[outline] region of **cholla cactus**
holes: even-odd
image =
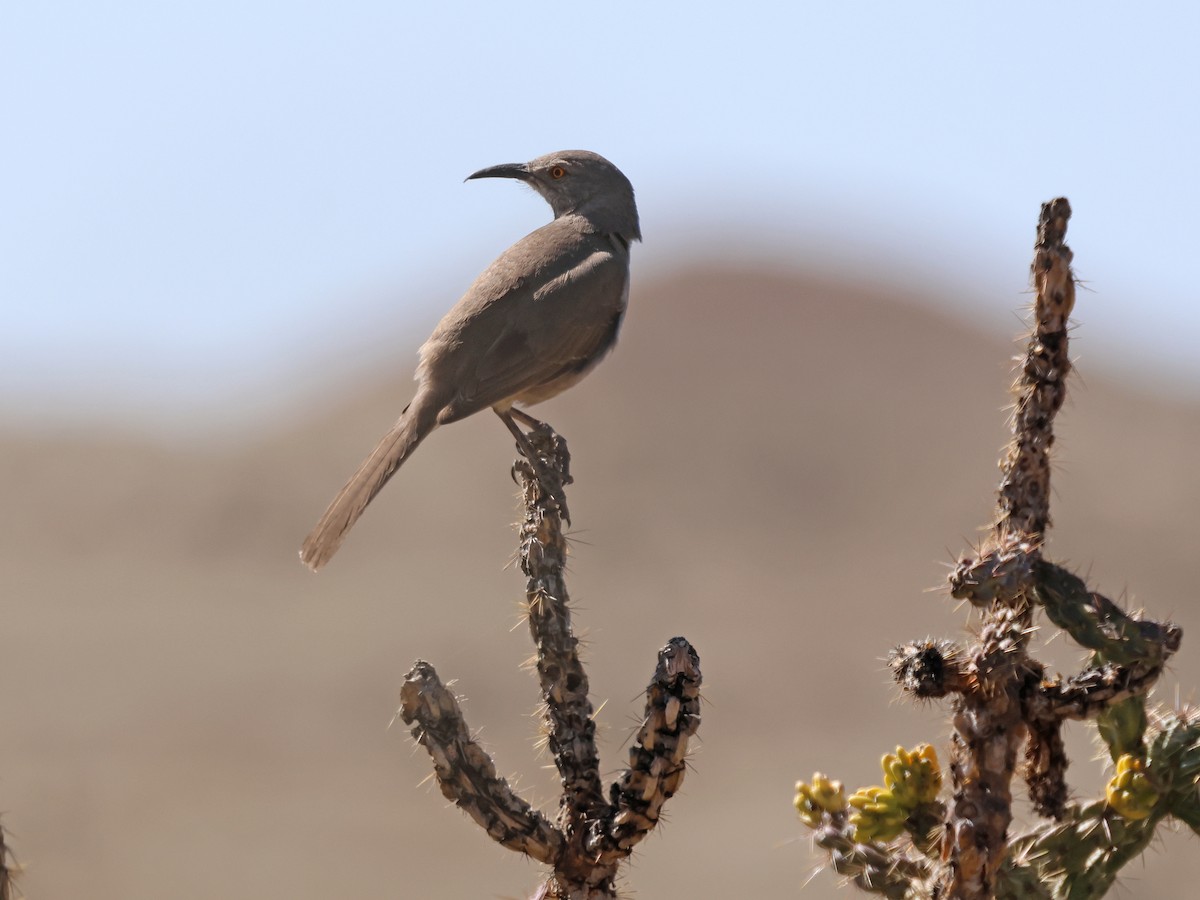
[[[925,639],[895,648],[890,659],[897,683],[915,698],[943,698],[951,705],[953,730],[948,771],[951,797],[938,801],[943,776],[931,746],[898,751],[884,758],[885,785],[858,790],[840,807],[816,786],[837,783],[820,776],[797,787],[797,808],[836,871],[850,876],[859,887],[893,898],[1088,900],[1105,895],[1124,865],[1145,849],[1162,819],[1172,816],[1200,833],[1200,718],[1187,711],[1148,715],[1145,698],[1182,639],[1181,629],[1132,616],[1042,555],[1050,514],[1049,454],[1054,441],[1053,421],[1066,396],[1068,320],[1075,301],[1071,253],[1064,240],[1071,207],[1061,198],[1042,206],[1032,273],[1037,293],[1032,334],[1014,388],[1013,436],[1002,460],[997,515],[985,544],[959,561],[950,579],[950,593],[983,613],[977,640],[970,646]],[[1103,800],[1068,804],[1067,760],[1060,732],[1064,720],[1092,719],[1117,768]],[[1037,609],[1092,655],[1086,669],[1070,677],[1051,677],[1027,649]],[[1011,835],[1013,777],[1019,772],[1041,822],[1022,834]]]
[[[537,810],[497,774],[495,763],[471,734],[456,699],[428,662],[418,660],[404,681],[398,715],[410,728],[415,741],[429,751],[439,789],[498,843],[544,864],[549,870],[534,896],[540,900],[614,900],[619,870],[635,848],[659,823],[664,805],[682,786],[690,740],[699,727],[701,673],[698,654],[682,636],[671,639],[661,650],[647,691],[644,718],[628,750],[629,766],[607,785],[602,780],[588,680],[573,629],[565,578],[567,543],[562,530],[563,486],[571,482],[566,441],[543,424],[526,437],[539,459],[538,471],[527,459],[518,459],[513,471],[521,480],[525,512],[520,534],[520,565],[526,576],[526,604],[549,748],[559,773],[562,793],[554,820]]]

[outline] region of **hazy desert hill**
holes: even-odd
[[[403,672],[418,655],[430,659],[468,698],[467,711],[507,771],[542,802],[554,796],[554,779],[532,753],[531,679],[515,665],[529,654],[515,611],[522,579],[503,567],[513,552],[512,441],[490,413],[436,432],[377,500],[326,573],[314,578],[296,563],[296,546],[321,509],[411,396],[411,374],[393,363],[301,422],[265,422],[240,445],[175,450],[124,434],[0,434],[6,516],[0,520],[8,644],[0,658],[0,802],[23,857],[37,861],[26,879],[29,897],[379,896],[520,896],[536,875],[423,788],[428,761],[411,753],[401,730],[383,731]],[[658,645],[682,632],[699,648],[707,681],[702,747],[667,829],[640,853],[629,884],[642,897],[833,896],[832,879],[798,890],[813,861],[789,807],[791,783],[821,767],[855,784],[875,779],[878,756],[898,743],[945,737],[938,711],[894,704],[879,660],[896,641],[959,632],[965,614],[926,590],[990,516],[1014,344],[1004,335],[982,335],[907,294],[809,273],[714,267],[637,283],[622,340],[612,358],[570,394],[536,409],[568,437],[575,459],[573,596],[589,639],[593,696],[604,701],[605,765],[616,768]],[[1089,352],[1060,426],[1052,554],[1089,570],[1098,588],[1173,614],[1186,638],[1164,697],[1200,684],[1199,616],[1191,598],[1200,406],[1123,390],[1105,378],[1102,359]],[[1130,884],[1133,896],[1164,896],[1199,864],[1179,853],[1152,859]],[[421,335],[395,335],[413,363]],[[1060,640],[1054,650],[1065,667],[1074,657]]]

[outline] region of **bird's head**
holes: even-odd
[[[567,150],[541,156],[527,163],[503,164],[482,169],[469,176],[467,180],[494,177],[513,178],[527,183],[549,203],[556,218],[570,214],[577,214],[586,218],[600,230],[617,234],[629,241],[642,239],[632,185],[623,173],[607,159],[593,152],[580,150]]]

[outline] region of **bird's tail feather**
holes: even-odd
[[[437,424],[438,405],[430,402],[429,394],[419,394],[333,500],[303,544],[300,553],[301,561],[315,572],[323,568],[338,550],[346,535],[371,501],[401,465]]]

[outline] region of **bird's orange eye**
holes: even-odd
[[[551,177],[556,180],[560,179],[565,176],[566,170],[561,166],[555,166],[551,168],[550,173]]]

